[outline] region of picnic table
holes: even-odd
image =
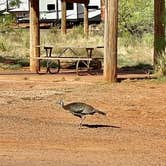
[[[41,67],[41,61],[45,60],[46,62],[46,72],[49,73],[54,74],[59,72],[61,67],[61,66],[60,62],[65,61],[69,61],[76,62],[76,73],[79,74],[79,65],[81,61],[85,66],[86,67],[88,72],[90,73],[90,68],[92,63],[97,65],[98,70],[102,69],[101,68],[101,60],[104,58],[98,58],[93,55],[93,51],[98,48],[105,48],[102,46],[59,46],[58,48],[61,50],[59,54],[52,54],[53,46],[43,46],[43,47],[45,51],[45,55],[40,57],[35,58],[40,61],[39,62],[39,63]],[[86,55],[84,56],[81,55],[78,50],[80,49],[85,49],[86,51]],[[64,55],[69,51],[70,51],[72,55],[73,56],[68,56]],[[40,73],[40,70],[37,72]],[[38,46],[36,47],[40,47],[42,46]]]

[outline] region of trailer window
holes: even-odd
[[[55,10],[55,4],[47,4],[47,10]]]
[[[99,6],[88,6],[88,9],[97,9],[95,10],[99,9]]]
[[[74,4],[72,3],[67,2],[66,5],[66,10],[73,10],[74,8]]]

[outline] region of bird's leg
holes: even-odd
[[[81,129],[83,120],[85,120],[86,117],[84,116],[85,117],[81,117],[81,121],[79,125],[79,129]]]

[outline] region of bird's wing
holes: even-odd
[[[95,109],[90,105],[86,104],[84,107],[84,111],[83,109],[82,114],[94,114],[95,113]]]
[[[88,109],[84,109],[82,112],[82,114],[94,114],[95,112],[95,110],[90,108],[86,108]]]
[[[82,113],[85,107],[82,103],[71,103],[69,104],[68,104],[65,106],[67,110],[68,110],[74,113]]]

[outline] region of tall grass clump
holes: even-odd
[[[5,41],[2,39],[0,39],[0,50],[3,52],[7,51],[7,49]]]
[[[72,40],[70,39],[74,40],[81,39],[84,37],[84,29],[82,25],[78,25],[80,26],[75,26],[70,30],[69,31],[66,36],[66,40]]]
[[[150,33],[145,33],[140,36],[133,35],[127,32],[123,32],[125,33],[119,35],[118,42],[118,65],[121,67],[127,65],[127,66],[138,65],[139,63],[148,64],[152,64],[153,62],[153,35]]]
[[[4,38],[0,37],[0,49],[3,53],[6,52],[10,52],[12,49],[11,43],[10,43],[6,40]]]
[[[0,52],[2,56],[6,56],[15,57],[17,58],[20,57],[24,58],[28,56],[27,55],[29,56],[29,33],[27,29],[26,30],[18,29],[14,29],[11,31],[6,33],[2,33],[0,39]]]

